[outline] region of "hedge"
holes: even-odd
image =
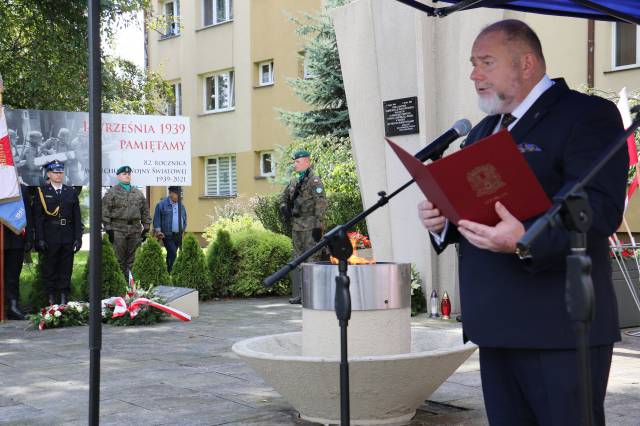
[[[262,281],[290,260],[292,252],[291,240],[287,237],[268,231],[242,231],[233,235],[231,239],[237,259],[235,279],[228,288],[230,294],[243,297],[271,295],[289,295],[291,283],[288,276],[269,288],[263,286]]]

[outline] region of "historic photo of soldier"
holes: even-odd
[[[6,113],[7,123],[14,159],[18,173],[24,183],[31,186],[39,186],[46,182],[46,176],[42,169],[48,164],[56,160],[65,166],[65,170],[63,184],[74,186],[82,186],[88,184],[88,148],[86,132],[82,125],[82,113],[77,113],[31,110],[16,110],[8,109]]]
[[[141,191],[131,184],[131,175],[132,169],[128,166],[120,166],[116,172],[118,183],[110,188],[102,199],[102,218],[104,228],[113,246],[124,276],[128,279],[128,273],[133,265],[135,258],[135,252],[137,248],[146,238],[151,222],[147,200]]]
[[[327,207],[327,202],[322,182],[319,176],[315,174],[311,164],[310,153],[304,149],[295,152],[293,156],[294,166],[297,176],[293,178],[282,193],[280,207],[280,211],[285,221],[291,224],[292,232],[293,256],[297,257],[313,246],[322,238],[324,227],[324,217]],[[293,304],[301,304],[302,296],[302,276],[300,268],[296,268],[292,273],[292,298],[288,301]],[[321,261],[322,250],[309,257],[308,262]]]

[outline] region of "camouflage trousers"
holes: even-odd
[[[294,259],[315,245],[316,241],[313,239],[311,230],[305,231],[292,231],[293,255]],[[292,286],[292,297],[302,296],[302,269],[300,266],[291,272]],[[324,249],[315,253],[304,261],[307,262],[316,262],[322,260],[324,256]]]
[[[141,231],[129,232],[125,232],[117,230],[114,230],[114,236],[113,247],[117,258],[126,281],[128,282],[128,273],[132,268],[135,258],[135,251],[141,243]]]

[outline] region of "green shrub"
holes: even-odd
[[[262,286],[262,280],[274,272],[290,260],[292,251],[291,240],[287,237],[268,231],[250,231],[246,230],[232,235],[232,242],[237,256],[237,262],[235,266],[237,271],[235,278],[229,288],[229,293],[237,296],[248,297],[266,295],[287,295],[290,291],[290,280],[288,276],[269,288]]]
[[[336,192],[334,193],[329,193],[327,198],[328,204],[327,211],[325,215],[325,220],[326,230],[332,229],[338,225],[344,224],[356,216],[363,211],[363,206],[359,193]],[[355,231],[368,236],[366,221],[364,220],[349,229],[349,231]]]
[[[48,299],[41,276],[40,255],[35,252],[30,252],[25,257],[25,262],[20,277],[20,289],[19,293],[20,301],[20,305],[27,311],[38,312],[40,308],[48,305]],[[87,300],[83,293],[84,289],[83,278],[84,280],[84,268],[87,261],[89,251],[82,251],[74,255],[74,263],[71,281],[71,285],[70,300]]]
[[[212,290],[205,258],[203,251],[200,247],[196,238],[193,234],[186,234],[183,240],[182,245],[172,270],[172,279],[173,285],[183,287],[193,288],[199,291],[199,299],[204,300],[212,298]]]
[[[106,234],[102,238],[102,287],[101,298],[103,299],[115,296],[120,296],[126,293],[128,286],[123,274],[112,246]],[[88,280],[89,270],[89,262],[86,262],[84,270],[83,278],[82,295],[85,300],[89,300],[89,284]]]
[[[158,285],[168,285],[172,282],[167,269],[166,264],[160,244],[155,238],[149,237],[137,250],[134,263],[132,267],[132,273],[137,285],[144,289],[149,289]]]
[[[48,296],[45,288],[44,287],[44,282],[42,274],[43,257],[38,253],[35,257],[38,259],[35,263],[35,272],[33,280],[29,297],[29,303],[36,311],[41,308],[49,305],[48,300]]]
[[[223,229],[232,234],[244,230],[253,230],[258,231],[265,230],[259,220],[248,214],[240,214],[232,217],[222,217],[215,221],[210,225],[204,229],[202,236],[208,243],[212,243],[215,239],[219,229]]]
[[[340,224],[344,224],[357,215],[362,212],[363,208],[359,193],[327,193],[327,211],[325,215],[325,232]],[[257,201],[254,208],[256,215],[266,230],[288,236],[291,236],[291,228],[283,223],[279,210],[280,198],[279,194],[258,197]],[[367,235],[366,221],[362,221],[349,230],[356,231],[361,233]]]
[[[272,232],[288,236],[291,236],[292,232],[290,224],[284,221],[280,212],[280,202],[281,194],[273,194],[269,195],[259,196],[255,197],[254,213],[265,229]]]
[[[219,297],[226,296],[235,274],[237,257],[233,246],[229,232],[219,228],[215,241],[210,244],[207,250],[206,259],[210,275],[210,281],[212,284],[212,297]]]

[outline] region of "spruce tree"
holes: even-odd
[[[103,299],[116,296],[120,296],[126,293],[127,289],[127,282],[123,274],[112,246],[106,234],[104,234],[102,242],[102,285],[101,298]],[[85,266],[83,277],[83,293],[86,301],[89,299],[89,284],[88,280],[89,270],[89,261]]]
[[[166,262],[163,256],[162,249],[158,241],[154,237],[149,237],[137,250],[134,263],[132,267],[132,273],[137,285],[144,289],[149,289],[158,285],[169,285],[171,281],[166,265]]]
[[[229,232],[221,229],[217,232],[216,238],[212,244],[208,246],[206,258],[210,276],[210,281],[212,284],[212,297],[218,297],[225,296],[228,292],[228,288],[232,281],[235,273],[236,255],[235,255]]]
[[[308,40],[304,49],[304,59],[307,77],[295,79],[289,82],[297,96],[311,106],[311,110],[303,112],[284,111],[280,110],[280,119],[289,128],[295,138],[305,138],[315,136],[330,136],[347,137],[350,126],[349,116],[340,63],[335,32],[328,11],[333,8],[350,2],[352,0],[327,0],[325,10],[314,16],[305,14],[305,22],[292,18],[298,26],[297,33]]]
[[[172,279],[173,285],[183,287],[193,288],[199,291],[199,299],[204,300],[212,298],[212,287],[209,278],[208,270],[203,251],[200,247],[197,240],[193,234],[186,234],[183,240],[181,248],[172,270]]]

